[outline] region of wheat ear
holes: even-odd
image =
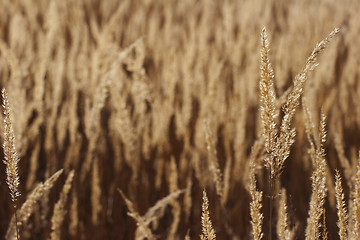
[[[10,191],[11,200],[12,200],[14,208],[15,222],[17,223],[17,207],[16,201],[18,196],[20,196],[20,192],[18,189],[20,183],[18,173],[18,165],[19,159],[17,155],[16,147],[15,142],[15,136],[12,124],[13,125],[11,117],[11,108],[8,99],[7,93],[4,87],[2,91],[3,102],[4,116],[5,114],[4,123],[5,127],[4,136],[4,141],[3,145],[4,155],[4,162],[6,166],[6,174],[7,176],[6,181]],[[19,239],[18,232],[17,224],[16,225],[16,233],[17,239]]]

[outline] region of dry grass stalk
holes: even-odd
[[[209,206],[209,202],[206,193],[205,189],[203,192],[202,217],[201,215],[202,230],[202,234],[200,236],[201,240],[215,240],[216,238],[215,230],[212,228],[212,224],[210,219]]]
[[[43,183],[39,183],[34,189],[27,197],[25,202],[22,205],[18,212],[18,225],[21,226],[25,224],[35,209],[35,207],[36,203],[40,200],[44,193],[49,192],[49,191],[52,187],[54,183],[59,177],[62,174],[63,170],[60,170],[55,173]],[[5,238],[5,239],[10,240],[16,239],[16,235],[15,237],[16,231],[15,218],[13,217],[10,222]]]
[[[286,102],[282,109],[285,115],[282,122],[281,127],[281,131],[283,131],[290,127],[290,124],[295,113],[295,111],[299,103],[300,98],[304,90],[303,89],[304,84],[307,79],[310,72],[313,71],[318,64],[317,62],[317,58],[322,51],[329,45],[331,39],[339,32],[339,28],[335,28],[325,39],[318,43],[316,45],[310,56],[307,60],[305,65],[298,75],[297,74],[294,80],[294,85],[292,90],[289,94]]]
[[[343,125],[340,123],[338,127],[337,125],[335,128],[334,137],[334,143],[337,153],[341,166],[344,170],[344,175],[347,184],[351,184],[352,183],[351,179],[354,174],[354,172],[347,157],[345,156],[344,147],[342,136],[340,132],[341,132],[342,128],[339,126]],[[349,186],[350,188],[353,186]]]
[[[360,236],[360,151],[359,153],[357,169],[354,182],[354,189],[352,194],[352,198],[351,203],[352,201],[352,207],[350,213],[350,220],[351,225],[349,225],[349,237],[355,239],[359,238]]]
[[[281,195],[279,203],[278,213],[277,232],[278,238],[281,240],[290,240],[291,238],[291,233],[288,226],[288,220],[287,205],[286,203],[287,199],[286,194],[286,190],[283,188],[281,191]]]
[[[51,226],[52,231],[50,235],[50,239],[53,240],[60,240],[61,238],[61,226],[63,222],[66,213],[65,206],[67,202],[68,194],[70,190],[74,175],[74,170],[72,170],[69,174],[66,180],[61,193],[59,199],[55,205],[51,222],[52,228]]]
[[[173,221],[170,227],[170,231],[169,234],[168,239],[174,239],[175,236],[178,229],[178,226],[180,222],[181,208],[181,207],[177,199],[173,199],[171,203],[170,203],[172,207]],[[176,158],[172,157],[170,163],[168,181],[169,181],[169,192],[172,193],[177,191],[178,189],[178,172],[176,164],[175,159]]]
[[[292,120],[295,114],[296,109],[299,105],[300,99],[303,93],[304,84],[308,78],[309,74],[317,65],[317,58],[320,53],[327,47],[330,41],[339,31],[336,27],[329,35],[329,36],[317,44],[314,49],[300,73],[295,76],[293,88],[289,94],[285,103],[282,108],[284,115],[281,122],[280,130],[280,134],[276,143],[277,149],[276,148],[277,164],[282,167],[284,162],[287,159],[290,153],[290,148],[294,142],[295,134],[296,136],[295,129],[291,129]]]
[[[260,191],[257,191],[256,182],[256,178],[255,173],[256,169],[255,158],[254,154],[252,153],[252,157],[250,159],[250,166],[249,175],[250,179],[248,184],[251,198],[250,207],[250,211],[252,230],[251,235],[252,233],[252,239],[254,240],[258,240],[262,239],[263,235],[262,231],[263,217],[264,219],[262,212],[261,214],[262,202],[261,204],[262,198],[262,194],[264,194]],[[252,152],[256,151],[255,147],[256,149],[257,144],[256,143],[253,147]]]
[[[18,196],[20,196],[19,186],[18,165],[19,159],[17,155],[14,132],[12,124],[11,109],[8,99],[6,90],[4,88],[2,91],[3,102],[4,116],[5,114],[4,125],[5,129],[4,130],[4,141],[3,145],[4,155],[4,162],[6,166],[6,174],[7,178],[6,181],[10,191],[10,195],[15,209],[16,209],[16,201]]]
[[[310,202],[309,216],[307,220],[307,225],[305,235],[307,240],[312,239],[316,239],[320,238],[319,229],[321,225],[319,221],[323,213],[324,203],[326,195],[327,190],[326,185],[326,174],[325,170],[326,168],[325,153],[324,144],[326,139],[326,135],[325,126],[326,118],[324,114],[322,114],[320,124],[319,135],[319,139],[322,139],[320,144],[315,150],[315,144],[311,144],[310,154],[313,159],[313,163],[314,169],[311,179],[312,179],[312,192]]]
[[[149,224],[159,218],[163,216],[165,208],[175,199],[179,197],[179,195],[183,194],[186,191],[184,190],[178,190],[174,192],[169,194],[169,195],[156,202],[154,206],[148,209],[148,210],[144,216],[144,218],[147,224]]]
[[[326,210],[324,207],[323,218],[323,229],[322,238],[323,240],[327,240],[328,238],[328,233],[326,225]]]
[[[30,159],[30,172],[27,179],[26,184],[26,189],[29,190],[32,188],[36,178],[36,173],[38,169],[38,160],[40,148],[40,144],[38,141],[36,144],[33,152]]]
[[[241,108],[237,111],[239,111],[235,125],[236,135],[235,133],[234,148],[236,149],[235,154],[233,171],[232,175],[237,182],[241,179],[241,174],[244,169],[244,165],[246,165],[241,159],[245,158],[245,148],[247,140],[246,137],[246,122],[248,103],[247,105],[246,99],[245,88],[245,81],[242,81],[240,87],[244,92],[241,94],[240,92],[239,102],[241,103],[236,106]]]
[[[273,81],[274,75],[269,56],[270,50],[265,27],[262,31],[261,40],[261,79],[259,85],[260,87],[261,117],[263,129],[263,135],[265,142],[265,147],[267,154],[265,160],[265,164],[270,170],[270,207],[269,234],[271,240],[272,231],[271,227],[274,190],[274,179],[277,179],[281,174],[285,160],[289,157],[291,147],[295,141],[295,128],[291,128],[291,123],[303,92],[303,86],[308,77],[309,72],[313,70],[317,65],[316,61],[318,56],[326,47],[332,38],[338,33],[339,29],[334,29],[327,38],[317,44],[300,73],[295,77],[293,89],[289,94],[285,103],[282,108],[284,115],[281,122],[279,135],[277,138],[276,123],[277,116],[276,109],[276,98]],[[325,138],[325,136],[320,136],[321,143]],[[319,133],[322,134],[321,128]]]
[[[77,232],[79,219],[78,212],[78,199],[77,194],[75,190],[73,190],[72,193],[71,203],[70,212],[70,218],[69,231],[70,235],[75,236],[76,236]]]
[[[105,239],[120,236],[131,238],[135,231],[138,237],[144,236],[141,228],[131,223],[131,219],[118,217],[125,209],[113,195],[116,188],[126,188],[132,198],[145,213],[154,197],[177,191],[169,177],[169,155],[179,159],[177,185],[188,188],[183,199],[166,201],[162,207],[157,206],[148,220],[141,214],[145,226],[164,237],[180,239],[186,235],[186,229],[191,228],[200,235],[201,223],[192,202],[201,202],[202,195],[194,194],[210,183],[218,193],[222,192],[221,202],[211,219],[221,219],[216,234],[218,239],[243,238],[252,231],[271,239],[273,233],[261,229],[263,224],[275,227],[275,222],[267,216],[263,220],[261,212],[267,213],[272,204],[262,204],[262,188],[274,186],[268,193],[270,201],[280,202],[275,197],[280,186],[279,175],[286,170],[286,185],[294,199],[287,202],[296,210],[291,216],[300,228],[295,237],[302,240],[306,223],[298,223],[308,202],[301,202],[311,190],[311,184],[300,187],[299,182],[309,182],[305,178],[311,174],[308,160],[303,166],[304,138],[304,119],[294,113],[304,91],[312,103],[312,111],[322,106],[329,117],[329,141],[325,173],[329,213],[336,211],[336,204],[333,168],[340,164],[343,184],[349,185],[348,224],[348,239],[359,239],[360,179],[355,155],[359,147],[357,142],[360,122],[359,46],[359,1],[350,1],[347,5],[334,0],[322,1],[259,1],[263,8],[256,7],[251,0],[235,1],[183,0],[141,1],[92,0],[64,1],[28,0],[16,1],[0,0],[0,86],[5,86],[12,106],[13,128],[21,167],[30,171],[19,171],[21,183],[19,189],[34,200],[25,203],[33,207],[22,214],[36,213],[23,221],[10,220],[12,210],[1,211],[1,220],[11,224],[13,240],[14,227],[20,226],[21,239],[43,239],[49,237],[51,209],[57,201],[44,184],[36,185],[39,180],[46,179],[61,166],[67,172],[76,168],[80,173],[73,181],[70,222],[63,222],[62,236],[72,239]],[[323,56],[325,61],[312,76],[315,81],[306,81],[316,64],[316,57],[326,46],[332,36],[318,45],[300,73],[295,78],[296,70],[307,53],[307,46],[331,26],[340,22],[345,24],[344,31],[335,49]],[[322,138],[312,125],[308,132],[311,158],[315,166],[323,164],[319,159]],[[265,28],[262,33],[261,44],[262,57],[260,70],[256,52],[260,44],[256,33],[266,21],[274,34],[270,53]],[[204,115],[208,117],[215,152],[206,152],[206,137],[202,129]],[[313,185],[320,184],[314,194],[321,190],[323,175],[314,167]],[[336,214],[327,214],[326,219],[330,227],[337,222]],[[180,216],[186,221],[177,224],[178,208],[175,212],[175,202],[181,203]],[[249,205],[243,204],[244,200],[253,201],[251,221],[244,213],[249,212]],[[319,232],[326,238],[324,208]],[[255,141],[264,141],[258,145],[258,151],[249,151]],[[211,159],[217,160],[212,172],[209,167]],[[335,236],[338,228],[329,229],[329,236]],[[244,196],[244,189],[251,189],[252,195]],[[93,221],[102,228],[90,229]],[[268,183],[266,172],[276,182]],[[264,163],[268,169],[255,172],[255,168],[261,169]],[[249,172],[249,154],[253,165]],[[1,199],[4,205],[7,198],[4,193]],[[257,230],[249,230],[256,221]],[[3,223],[0,229],[3,234],[6,230]],[[291,151],[291,163],[286,163]],[[34,196],[28,192],[35,187]],[[89,205],[82,202],[89,198]],[[132,44],[140,36],[146,36]],[[259,87],[259,71],[262,71]]]
[[[307,105],[307,99],[303,98],[302,104],[304,112],[305,118],[305,129],[308,141],[310,145],[309,153],[313,161],[318,158],[317,157],[317,149],[316,151],[317,146],[322,146],[325,141],[325,136],[320,136],[320,140],[316,135],[315,127],[311,116],[310,111]],[[335,188],[334,183],[332,179],[330,171],[329,166],[326,165],[325,169],[326,177],[326,185],[329,193],[328,194],[328,198],[329,204],[333,207],[335,207]],[[320,131],[321,134],[321,132],[325,134],[326,133],[325,128],[325,123],[326,122],[322,121],[323,122],[320,127],[324,129]],[[322,148],[324,147],[319,147]]]
[[[343,189],[341,185],[341,178],[340,174],[338,170],[336,170],[335,178],[335,182],[336,186],[335,187],[337,207],[337,212],[338,218],[337,225],[339,229],[339,235],[341,240],[345,240],[348,239],[347,236],[347,222],[348,218],[345,201],[344,200],[344,196]]]
[[[229,197],[230,190],[231,184],[231,173],[233,168],[233,164],[232,160],[230,156],[228,156],[226,162],[224,171],[223,186],[223,198],[221,199],[221,203],[222,201],[223,205],[225,205]]]
[[[18,158],[16,148],[15,140],[15,136],[12,124],[11,113],[11,108],[8,99],[7,94],[5,89],[2,90],[3,103],[4,115],[5,115],[4,122],[5,127],[4,132],[4,140],[3,144],[4,156],[4,162],[6,166],[6,182],[9,188],[10,192],[11,199],[13,203],[14,210],[15,222],[17,223],[18,219],[17,218],[17,197],[20,196],[19,185],[20,183],[18,173],[18,163],[20,159]],[[16,236],[19,240],[17,225],[16,223]]]
[[[186,190],[184,196],[184,202],[183,207],[185,214],[185,222],[188,222],[191,213],[192,201],[192,196],[191,192],[192,188],[192,180],[190,175],[187,179],[187,183]]]
[[[261,63],[260,67],[261,73],[261,78],[259,83],[260,93],[260,101],[261,105],[260,109],[260,113],[262,125],[262,134],[264,139],[264,143],[267,154],[264,160],[265,162],[265,166],[269,169],[270,187],[270,208],[269,232],[270,240],[272,235],[272,219],[274,191],[274,179],[278,178],[282,170],[285,159],[278,160],[277,151],[280,147],[277,143],[277,135],[276,124],[277,114],[275,105],[276,97],[274,86],[274,73],[271,65],[269,53],[270,51],[269,43],[265,27],[264,29],[263,27],[261,35]]]
[[[302,99],[302,103],[305,119],[305,130],[308,141],[310,145],[309,152],[311,154],[311,158],[312,160],[316,158],[315,156],[316,150],[316,145],[318,142],[318,140],[316,140],[316,133],[314,123],[309,109],[307,103],[307,99],[305,98]]]
[[[156,170],[155,185],[155,189],[160,189],[162,182],[163,178],[163,174],[164,170],[165,160],[163,156],[159,156],[154,165],[156,166]]]
[[[132,202],[128,199],[126,197],[121,190],[118,190],[125,202],[127,207],[128,207],[129,211],[128,215],[134,219],[137,223],[137,227],[135,235],[137,239],[142,239],[146,238],[151,239],[155,239],[149,227],[149,225],[160,218],[164,215],[165,208],[176,198],[181,194],[185,192],[185,190],[178,190],[172,193],[160,200],[156,202],[154,206],[152,207],[142,216],[134,209]]]
[[[90,101],[87,102],[88,106],[86,113],[85,111],[86,116],[85,127],[85,133],[89,141],[89,145],[88,154],[81,168],[80,177],[81,182],[84,182],[89,171],[90,171],[92,164],[94,160],[97,141],[101,130],[100,128],[101,120],[101,111],[105,105],[105,101],[108,96],[108,87],[110,83],[109,79],[103,76],[99,84],[99,88],[95,92],[91,103]]]
[[[216,188],[216,191],[222,202],[224,200],[223,195],[223,184],[221,171],[218,164],[216,146],[210,129],[208,124],[207,119],[203,119],[204,129],[207,147],[207,148],[209,155],[209,159],[208,164],[209,162],[209,168],[212,174],[213,180],[215,184]]]
[[[275,104],[276,98],[274,86],[274,73],[271,65],[269,53],[270,51],[269,43],[265,27],[264,29],[263,27],[261,37],[261,64],[260,68],[261,72],[261,78],[259,83],[260,91],[260,101],[261,105],[260,109],[260,113],[263,130],[262,134],[264,139],[265,148],[268,155],[265,159],[265,164],[270,170],[272,177],[277,175],[279,170],[281,170],[282,166],[277,164],[279,163],[275,161],[275,153],[277,133],[276,128],[276,121],[278,115],[276,111]]]
[[[99,222],[99,214],[101,210],[101,189],[100,184],[99,167],[98,163],[99,161],[96,157],[93,162],[92,170],[91,189],[91,194],[92,214],[92,223],[96,226]]]
[[[129,211],[128,215],[131,217],[136,221],[137,225],[137,229],[136,234],[137,232],[135,239],[139,240],[142,239],[146,238],[150,240],[154,240],[156,239],[153,234],[151,230],[146,223],[143,217],[141,217],[139,213],[136,211],[135,210],[132,202],[128,199],[126,197],[120,189],[119,191],[120,193],[125,202],[127,207]]]
[[[327,197],[330,207],[335,209],[336,208],[335,185],[331,172],[330,167],[329,165],[326,165],[326,170],[325,168],[326,176],[326,184],[328,191],[328,197]]]
[[[310,145],[309,153],[313,162],[317,157],[317,146],[322,146],[325,141],[325,136],[320,136],[320,138],[316,136],[315,126],[314,126],[310,111],[307,105],[307,101],[306,98],[302,98],[303,102],[302,102],[305,118],[305,128],[308,141]],[[335,197],[335,188],[334,183],[331,176],[330,170],[328,165],[327,164],[325,169],[326,177],[326,184],[328,191],[328,200],[331,207],[335,207],[336,202]],[[321,121],[324,123],[319,127],[324,129],[320,132],[326,133],[325,128],[324,121]],[[319,147],[322,148],[324,147]]]
[[[119,134],[122,141],[125,146],[125,160],[130,167],[132,171],[132,179],[135,180],[138,178],[138,172],[140,167],[139,158],[137,137],[137,133],[135,127],[134,129],[129,110],[126,104],[126,100],[119,97],[117,92],[115,96],[111,95],[117,101],[118,109],[115,117],[113,121],[117,131]],[[163,168],[157,168],[161,175]],[[157,161],[162,164],[163,159]],[[110,90],[115,92],[115,89]],[[157,187],[159,183],[157,180]],[[161,178],[159,174],[160,180],[161,182]]]
[[[0,39],[0,51],[4,56],[8,63],[10,67],[11,73],[11,77],[8,85],[10,90],[9,94],[10,93],[9,97],[11,100],[12,112],[12,116],[17,120],[12,123],[15,137],[17,140],[16,145],[18,153],[22,154],[22,144],[23,140],[22,136],[26,119],[26,115],[27,113],[25,107],[25,90],[21,84],[22,70],[20,65],[19,60],[14,52],[5,42]]]

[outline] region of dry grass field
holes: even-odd
[[[0,167],[0,239],[44,239],[94,240],[101,239],[282,239],[360,239],[360,2],[355,0],[302,0],[180,0],[0,0],[0,84],[4,114],[0,115],[0,129],[4,163]]]

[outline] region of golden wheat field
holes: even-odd
[[[360,2],[355,0],[303,0],[72,0],[0,0],[0,80],[2,111],[0,115],[1,157],[4,163],[0,167],[0,238],[8,240],[43,239],[95,240],[100,239],[208,239],[268,239],[360,239]]]

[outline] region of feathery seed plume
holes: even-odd
[[[338,170],[336,170],[335,179],[335,185],[336,183],[335,189],[336,193],[337,211],[338,218],[337,225],[339,229],[338,235],[339,234],[341,240],[349,239],[347,237],[347,221],[348,217],[345,204],[344,197],[343,189],[341,185],[341,178],[340,174]]]
[[[52,226],[52,231],[50,237],[51,240],[57,240],[61,239],[61,225],[63,222],[66,212],[64,209],[65,207],[66,201],[67,203],[68,194],[71,188],[71,184],[74,176],[74,170],[72,170],[69,174],[66,180],[61,193],[59,199],[55,205],[52,218],[51,220]]]
[[[12,124],[11,113],[11,109],[8,98],[5,88],[2,91],[3,102],[4,116],[5,114],[4,123],[4,129],[5,127],[4,136],[4,141],[3,145],[4,155],[4,162],[6,165],[6,171],[7,179],[6,181],[8,185],[10,191],[11,199],[16,209],[15,203],[20,193],[18,188],[20,183],[18,173],[18,165],[19,159],[17,155],[15,143],[15,136]]]
[[[209,202],[206,193],[205,189],[203,192],[202,217],[201,215],[202,229],[202,235],[200,235],[201,240],[215,240],[216,238],[215,230],[212,228],[212,224],[210,218],[210,214],[208,209],[209,205]]]
[[[278,115],[276,112],[275,104],[276,98],[273,81],[274,77],[273,69],[270,62],[269,55],[270,50],[269,43],[265,27],[263,29],[261,35],[261,64],[260,68],[261,72],[261,78],[259,83],[260,91],[260,112],[262,123],[263,131],[263,135],[265,142],[265,148],[268,155],[265,159],[266,166],[271,170],[271,176],[274,176],[276,171],[277,171],[277,167],[274,161],[275,156],[274,156],[276,140],[277,131],[276,130],[276,120]]]

